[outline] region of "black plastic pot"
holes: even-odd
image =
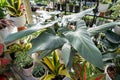
[[[66,4],[61,4],[62,11],[65,11],[66,9]]]
[[[69,5],[69,11],[72,12],[73,12],[73,5]]]
[[[75,11],[74,9],[75,13],[78,13],[80,11],[80,7],[79,6],[75,6]]]
[[[51,80],[62,80],[66,77],[63,75],[57,75],[59,76],[54,76],[56,77]]]
[[[57,10],[60,10],[60,4],[56,4]]]

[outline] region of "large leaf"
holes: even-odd
[[[105,39],[101,40],[102,44],[106,46],[104,47],[107,47],[109,49],[114,49],[118,47],[120,45],[118,44],[112,43],[109,41]]]
[[[120,22],[110,22],[112,23],[108,23],[95,27],[90,28],[86,31],[88,31],[90,36],[93,36],[101,32],[103,32],[111,28],[114,28],[116,24],[117,25],[120,25]]]
[[[55,51],[53,50],[46,50],[42,51],[42,52],[38,58],[41,59],[46,56],[50,54],[51,54],[52,51]]]
[[[64,61],[65,66],[67,66],[69,61],[70,56],[71,48],[70,44],[66,43],[65,43],[62,48],[62,57]]]
[[[62,21],[63,26],[64,26],[68,25],[66,24],[73,21],[75,21],[82,18],[82,17],[88,13],[92,12],[93,10],[93,8],[89,8],[91,9],[87,9],[78,13],[70,15],[67,15],[63,16]]]
[[[106,37],[110,42],[118,44],[120,43],[120,35],[119,35],[115,33],[110,30],[107,30],[106,33]]]
[[[32,43],[32,47],[29,52],[29,53],[33,53],[41,50],[53,50],[62,46],[65,42],[64,38],[58,37],[60,36],[54,35],[53,34],[46,32],[41,33],[37,38],[36,38],[31,41]]]
[[[20,39],[33,33],[37,31],[51,26],[55,24],[56,22],[57,24],[57,20],[55,21],[50,22],[47,24],[43,24],[39,23],[35,25],[34,25],[31,27],[25,30],[9,35],[7,38],[4,39],[4,43],[7,44]]]
[[[79,23],[83,24],[84,24],[85,23],[81,23],[79,20],[77,23],[77,29],[74,31],[70,31],[64,34],[64,36],[68,39],[70,43],[73,47],[73,48],[79,52],[82,57],[83,57],[89,62],[95,65],[96,67],[103,68],[103,64],[101,52],[99,50],[94,44],[89,35],[87,32],[85,25],[84,26],[82,25],[82,27],[79,26]]]

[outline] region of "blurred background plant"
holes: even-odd
[[[113,4],[111,8],[110,9],[112,12],[111,16],[115,18],[120,17],[120,0],[117,0],[117,2]]]
[[[7,6],[6,0],[0,0],[0,19],[2,19],[6,16],[5,14],[5,10],[6,4]]]

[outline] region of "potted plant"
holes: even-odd
[[[33,60],[30,55],[29,55],[24,52],[20,51],[15,54],[16,58],[15,57],[14,63],[18,69],[22,68],[23,71],[22,71],[25,76],[30,76],[32,72],[33,66]]]
[[[65,64],[61,64],[59,58],[57,50],[55,50],[54,52],[53,50],[52,57],[45,57],[42,59],[42,63],[45,65],[48,70],[49,70],[47,75],[46,75],[41,79],[48,80],[62,80],[66,77],[70,78],[70,76],[67,70],[64,65]]]
[[[99,2],[98,9],[99,13],[100,11],[100,15],[104,15],[104,14],[107,10],[109,6],[109,5],[111,2],[111,0],[100,0]]]
[[[38,80],[46,75],[47,72],[45,66],[41,63],[39,63],[35,65],[32,72],[32,76],[34,80]]]
[[[15,56],[16,53],[20,51],[24,52],[29,50],[32,46],[32,44],[27,42],[28,43],[23,43],[17,42],[19,43],[14,43],[8,46],[7,47],[5,51],[5,53],[10,55],[10,56],[13,61],[16,57]]]
[[[36,25],[32,25],[31,27],[26,30],[19,32],[15,34],[11,35],[4,40],[5,44],[9,44],[14,41],[18,40],[26,36],[31,35],[31,34],[39,31],[40,32],[38,36],[37,36],[31,40],[32,46],[32,48],[26,53],[31,54],[35,52],[38,52],[42,51],[41,55],[39,56],[39,60],[40,59],[44,57],[49,54],[56,49],[61,48],[62,48],[62,53],[64,64],[69,67],[68,63],[71,64],[73,56],[77,51],[78,53],[76,54],[80,55],[86,60],[92,64],[96,67],[101,68],[103,68],[104,64],[103,66],[102,54],[100,50],[98,49],[94,43],[91,38],[95,36],[95,35],[105,31],[109,29],[114,27],[114,25],[119,25],[120,23],[120,22],[115,22],[107,23],[102,25],[96,26],[98,27],[87,28],[84,21],[80,19],[86,14],[92,12],[93,8],[88,9],[75,14],[70,15],[66,15],[62,17],[61,21],[57,19],[56,20],[47,22],[39,23]],[[71,23],[69,22],[76,22],[74,29],[70,29],[67,24]],[[58,28],[55,30],[54,30],[54,26]],[[57,22],[60,25],[56,25]],[[44,31],[42,30],[45,29]],[[41,27],[38,27],[39,26]]]
[[[7,2],[7,10],[10,15],[10,18],[13,22],[14,20],[14,25],[18,26],[17,27],[21,27],[25,29],[26,28],[24,28],[26,23],[26,19],[24,14],[24,10],[21,9],[22,4],[21,1],[22,0],[13,0],[15,1],[11,0],[6,0]],[[19,32],[19,28],[18,29]],[[20,28],[20,29],[21,29],[22,28]]]

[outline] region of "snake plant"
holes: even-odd
[[[59,80],[58,76],[59,77],[60,76],[61,77],[65,76],[63,77],[69,77],[70,79],[70,76],[67,70],[64,66],[64,64],[61,64],[60,61],[57,50],[55,50],[55,52],[54,50],[52,54],[53,56],[52,57],[48,57],[48,56],[43,58],[42,61],[43,64],[48,68],[49,72],[50,73],[45,76],[44,77],[42,80],[53,80],[51,79]]]

